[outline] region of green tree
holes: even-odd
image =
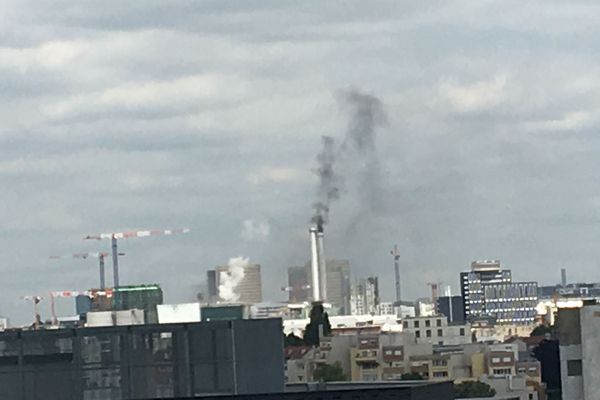
[[[406,373],[402,374],[401,379],[402,380],[423,380],[423,378],[421,374],[414,372],[410,372],[412,373]]]
[[[547,334],[549,334],[553,336],[555,332],[554,326],[544,325],[539,325],[534,328],[530,334],[530,336],[544,336]]]
[[[339,362],[335,362],[334,364],[321,364],[317,366],[313,374],[314,379],[321,382],[347,381],[347,377],[344,373]]]
[[[328,318],[328,314],[325,312],[322,304],[318,303],[312,307],[310,314],[310,321],[305,328],[304,339],[305,345],[314,346],[318,346],[320,342],[319,335],[321,328],[323,336],[330,336],[331,332],[331,325]]]
[[[297,346],[302,346],[305,344],[304,343],[303,339],[297,336],[292,332],[287,335],[284,334],[284,347]]]
[[[467,381],[454,385],[454,398],[460,399],[461,398],[484,398],[491,397],[495,396],[496,392],[491,386],[485,383],[477,381]]]

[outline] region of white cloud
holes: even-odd
[[[597,120],[593,118],[591,113],[584,111],[575,111],[571,112],[568,112],[560,118],[548,120],[526,122],[523,126],[529,131],[552,131],[575,130],[589,126]]]
[[[261,221],[253,219],[248,219],[243,222],[241,236],[243,240],[248,241],[265,241],[269,238],[271,229],[269,224],[265,221]]]
[[[453,82],[445,82],[440,85],[438,92],[441,100],[455,109],[460,112],[471,112],[490,108],[499,105],[506,97],[506,91],[507,77],[504,75],[500,75],[489,80],[481,81],[469,84],[460,84]]]
[[[66,67],[78,57],[84,50],[85,44],[78,41],[49,41],[35,47],[23,48],[0,47],[0,66],[15,68],[22,73],[26,73],[30,68],[41,67],[51,69],[58,69]]]
[[[248,175],[247,180],[253,184],[262,184],[267,182],[278,183],[296,182],[297,181],[306,180],[308,176],[307,171],[294,168],[279,167],[263,168],[258,172]]]
[[[198,112],[204,107],[215,107],[221,105],[228,101],[235,101],[244,94],[244,83],[232,76],[223,76],[206,74],[183,77],[172,81],[162,82],[155,81],[125,84],[95,93],[88,93],[45,105],[41,110],[50,120],[74,119],[72,118],[116,117],[120,115],[130,117],[152,118],[152,113],[157,116],[177,114],[181,112]]]

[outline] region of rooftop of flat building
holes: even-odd
[[[471,263],[471,269],[474,271],[489,271],[500,270],[501,266],[500,260],[476,260]]]
[[[316,383],[304,383],[286,384],[286,392],[326,391],[376,389],[410,388],[428,386],[432,387],[439,386],[440,388],[451,387],[451,382],[435,382],[424,380],[407,380],[405,381],[397,381],[389,382],[383,381],[363,382],[359,381],[355,382],[338,382]]]

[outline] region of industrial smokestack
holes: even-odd
[[[317,241],[318,251],[317,251],[319,263],[319,285],[321,300],[323,301],[327,301],[327,279],[326,262],[324,254],[324,236],[323,227],[319,225],[317,235]]]
[[[567,285],[567,279],[566,270],[567,269],[563,268],[561,270],[561,285],[562,287],[566,287]]]
[[[312,298],[313,302],[317,302],[321,301],[320,286],[320,265],[319,256],[318,235],[318,231],[316,227],[311,227],[309,231],[311,254],[311,278]]]

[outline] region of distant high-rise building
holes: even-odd
[[[294,266],[288,268],[288,286],[289,302],[304,302],[310,300],[310,289],[308,281],[307,268],[303,266]]]
[[[216,303],[218,300],[218,292],[217,275],[215,270],[207,270],[207,290],[208,296],[207,301],[210,303]]]
[[[249,264],[244,267],[244,273],[242,278],[232,289],[237,298],[234,302],[236,303],[249,304],[262,303],[262,292],[261,269],[260,264]],[[219,286],[223,284],[225,276],[230,272],[230,266],[217,266],[215,270],[216,274],[217,293],[219,290]],[[221,295],[218,296],[223,300]]]
[[[326,261],[326,273],[327,297],[325,301],[332,304],[331,315],[346,315],[350,313],[350,299],[351,295],[350,270],[350,264],[348,260],[331,259]],[[308,282],[311,282],[312,275],[310,269],[310,263],[307,263],[305,267],[307,271]]]
[[[537,300],[537,282],[512,282],[511,271],[502,269],[499,260],[485,260],[483,261],[474,261],[471,265],[471,271],[460,273],[461,289],[464,305],[464,315],[466,320],[471,320],[481,317],[494,317],[499,324],[532,324],[535,320]]]
[[[500,264],[500,260],[484,260],[482,261],[474,261],[471,265],[471,271],[460,273],[461,287],[461,292],[464,302],[464,311],[466,319],[480,316],[485,313],[484,290],[483,285],[490,283],[507,283],[511,282],[511,270],[502,270]]]
[[[534,323],[537,313],[537,282],[513,282],[509,283],[497,283],[484,285],[485,313],[495,318],[497,323],[502,324],[518,324],[529,325]]]
[[[373,314],[377,312],[378,307],[380,303],[379,290],[378,281],[378,277],[372,276],[367,278],[366,283],[366,289],[367,308],[369,313]]]
[[[437,299],[437,309],[439,313],[447,317],[449,323],[464,323],[465,319],[464,314],[464,309],[463,300],[462,296],[442,296]]]
[[[351,315],[362,315],[366,314],[365,297],[365,293],[364,280],[362,280],[357,283],[351,286],[351,290],[350,305]]]
[[[356,284],[352,286],[351,291],[350,306],[352,315],[362,315],[369,314],[374,315],[378,313],[379,299],[378,277],[370,277],[366,279],[360,279]]]

